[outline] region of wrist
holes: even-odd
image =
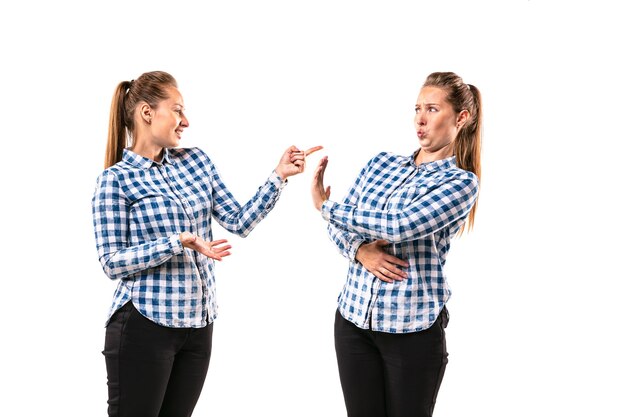
[[[186,231],[179,234],[179,239],[183,247],[188,247],[188,246],[196,241],[197,236],[189,232]]]
[[[362,245],[359,245],[359,246],[355,251],[354,259],[359,262],[361,262],[360,255],[362,247]]]
[[[326,200],[327,202],[327,198],[321,197],[317,204],[316,205],[317,210],[321,212],[322,212],[323,205]]]
[[[280,178],[283,182],[284,181],[288,178],[288,175],[282,171],[278,166],[274,171]]]

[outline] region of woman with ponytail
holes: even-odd
[[[312,192],[314,205],[328,223],[329,236],[339,250],[350,262],[345,286],[339,296],[335,322],[335,346],[342,388],[348,417],[432,416],[436,398],[448,360],[444,330],[449,318],[446,304],[451,294],[443,269],[452,237],[473,228],[480,179],[481,121],[481,97],[478,89],[449,71],[429,74],[421,89],[416,103],[414,123],[419,147],[411,156],[401,156],[386,152],[379,153],[366,164],[341,202],[330,201],[330,187],[324,187],[324,173],[329,158],[322,158],[313,179]]]
[[[272,210],[289,176],[304,172],[306,155],[322,147],[315,147],[303,152],[293,145],[285,151],[276,167],[254,196],[241,206],[226,187],[210,158],[198,148],[178,148],[184,129],[189,126],[182,96],[173,77],[168,73],[156,71],[143,74],[135,80],[118,83],[111,105],[109,131],[104,170],[97,180],[92,206],[97,251],[103,270],[110,279],[118,281],[107,321],[104,352],[108,381],[108,414],[117,417],[183,417],[191,415],[200,394],[207,373],[211,351],[213,322],[216,316],[214,260],[220,261],[231,253],[226,240],[213,240],[211,222],[213,218],[228,231],[244,237]]]

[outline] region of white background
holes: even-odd
[[[623,61],[625,32],[618,2],[494,1],[224,1],[220,2],[128,1],[85,2],[60,0],[7,2],[0,6],[1,150],[1,348],[2,414],[8,416],[104,416],[106,412],[106,375],[103,356],[104,322],[115,284],[103,275],[94,248],[90,202],[97,176],[102,170],[110,101],[116,84],[155,69],[173,73],[184,96],[191,127],[184,133],[182,146],[200,146],[212,157],[229,188],[243,203],[267,177],[288,145],[326,147],[309,158],[308,172],[291,180],[275,209],[245,241],[216,228],[215,238],[229,238],[234,254],[216,267],[220,316],[215,323],[213,360],[195,416],[345,416],[334,354],[332,326],[336,300],[348,266],[326,236],[324,222],[312,206],[308,192],[312,169],[322,155],[329,155],[327,183],[333,185],[333,198],[341,198],[363,164],[381,149],[407,155],[418,145],[412,125],[413,106],[423,79],[431,72],[452,70],[482,91],[484,103],[483,181],[474,233],[453,242],[446,271],[453,291],[448,339],[450,361],[439,396],[435,416],[624,416],[624,350],[624,221],[623,196],[625,67]]]

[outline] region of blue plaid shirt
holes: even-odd
[[[215,294],[214,261],[182,245],[179,238],[181,232],[188,231],[212,242],[211,217],[228,231],[244,237],[267,215],[274,206],[285,183],[274,172],[244,207],[239,204],[223,183],[215,167],[207,155],[198,148],[186,149],[166,149],[161,164],[125,149],[122,161],[107,169],[98,177],[92,205],[97,252],[104,271],[110,279],[119,279],[107,321],[117,309],[131,300],[141,313],[158,324],[170,327],[202,327],[216,319],[217,306]]]
[[[328,228],[329,236],[343,255],[350,260],[347,280],[338,298],[339,310],[343,317],[361,328],[390,333],[409,333],[429,328],[434,322],[450,296],[450,290],[443,271],[451,237],[460,229],[477,197],[479,186],[477,176],[455,166],[455,157],[417,165],[413,156],[399,156],[388,153],[379,153],[364,167],[341,204],[327,200],[322,206],[322,215],[329,223]],[[360,245],[377,239],[385,239],[391,243],[387,248],[389,253],[408,262],[408,279],[387,283],[378,279],[354,259]]]

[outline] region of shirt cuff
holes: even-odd
[[[175,234],[170,236],[169,240],[173,255],[177,255],[183,252],[184,248],[181,241],[180,240],[180,236],[179,234]]]
[[[271,183],[277,187],[275,188],[281,189],[285,187],[288,183],[288,179],[282,180],[282,178],[277,174],[275,170],[274,170],[270,176],[269,181]]]
[[[336,203],[333,202],[329,200],[325,200],[322,205],[321,208],[321,214],[324,219],[329,222],[330,222],[331,214],[333,208]]]
[[[352,261],[356,262],[356,254],[358,250],[363,243],[365,243],[365,240],[361,239],[355,239],[354,241],[350,242],[350,247],[348,253],[348,258]]]

